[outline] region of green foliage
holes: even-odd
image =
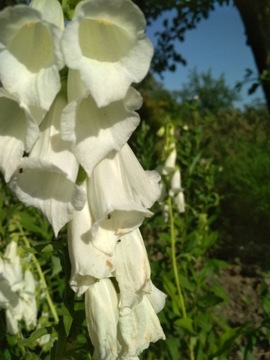
[[[71,20],[73,16],[74,10],[76,6],[81,0],[61,0],[62,8],[63,8],[64,16],[65,19],[70,21]]]
[[[143,231],[152,264],[153,281],[167,293],[168,297],[166,306],[161,315],[161,321],[168,338],[164,344],[160,342],[150,348],[143,358],[148,359],[179,359],[180,355],[184,359],[226,359],[241,331],[239,328],[231,328],[219,310],[227,300],[227,295],[219,284],[218,279],[219,272],[226,264],[225,262],[208,258],[207,253],[214,245],[218,239],[218,235],[212,226],[219,213],[219,196],[214,190],[215,181],[218,169],[210,158],[206,157],[202,146],[203,136],[203,124],[197,123],[198,117],[195,110],[188,124],[181,118],[175,119],[177,149],[178,153],[178,165],[182,172],[186,204],[186,213],[181,216],[169,201],[168,205],[171,209],[168,222],[165,221],[161,207],[156,206],[154,218],[144,225]],[[147,168],[155,166],[149,158],[144,156],[145,148],[139,138],[133,145]],[[150,127],[144,124],[144,137],[151,145],[155,136]],[[165,158],[162,152],[165,147],[166,139],[161,138],[159,146],[155,147],[161,158]],[[165,127],[170,125],[165,123]]]
[[[194,101],[198,103],[201,111],[206,112],[216,113],[222,110],[227,110],[232,108],[235,101],[239,100],[239,96],[236,90],[229,88],[226,83],[223,74],[217,79],[213,78],[211,71],[212,70],[208,70],[207,72],[199,74],[195,68],[194,70],[189,73],[188,83],[184,84],[181,90],[176,93],[179,99],[182,104],[188,102]]]

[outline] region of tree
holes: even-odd
[[[233,0],[240,14],[245,27],[247,39],[247,44],[251,47],[261,80],[266,100],[268,105],[268,109],[270,110],[270,83],[269,79],[270,73],[270,0],[261,0],[257,1],[251,0]]]
[[[231,89],[226,85],[225,80],[222,74],[218,79],[214,79],[210,70],[207,72],[199,74],[195,68],[189,75],[188,83],[184,84],[181,90],[176,93],[178,99],[183,103],[196,100],[199,104],[201,111],[209,111],[215,113],[221,110],[226,110],[232,108],[234,101],[238,100],[239,96],[235,90]]]

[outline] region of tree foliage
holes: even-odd
[[[177,97],[179,98],[182,103],[193,101],[197,101],[201,110],[216,113],[221,110],[225,110],[229,109],[233,107],[235,101],[239,99],[239,95],[234,89],[230,89],[227,85],[225,81],[224,75],[222,75],[217,79],[214,78],[210,70],[204,73],[199,74],[195,68],[189,74],[188,82],[182,86],[182,89],[176,93]]]

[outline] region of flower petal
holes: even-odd
[[[151,291],[146,295],[149,301],[155,312],[156,313],[158,313],[164,308],[167,295],[161,291],[155,286],[151,282]]]
[[[144,171],[129,147],[126,144],[120,152],[111,155],[104,159],[97,165],[88,181],[88,199],[93,219],[92,233],[93,237],[93,244],[99,249],[108,254],[112,254],[116,244],[120,237],[132,231],[140,226],[144,218],[153,215],[148,209],[159,196],[159,186],[158,184],[159,176],[152,172],[148,173]]]
[[[74,212],[73,217],[68,226],[68,246],[71,263],[71,276],[70,285],[72,289],[80,295],[86,291],[88,287],[96,281],[96,279],[100,279],[111,276],[113,269],[113,261],[112,257],[105,254],[93,246],[91,230],[92,220],[88,204],[87,201],[84,207],[81,211]],[[84,183],[81,188],[85,191],[86,184]]]
[[[20,101],[21,105],[28,108],[31,107],[43,109],[43,113],[48,110],[55,96],[60,88],[60,79],[58,71],[63,67],[63,62],[59,44],[62,31],[54,25],[43,20],[42,15],[36,10],[27,6],[21,5],[13,7],[8,7],[0,13],[0,77],[3,85],[6,90],[17,97]]]
[[[23,309],[22,309],[21,313],[21,317],[25,322],[27,327],[34,326],[36,326],[37,322],[37,307],[35,293],[35,280],[33,275],[31,271],[30,270],[26,270],[24,276],[25,284],[24,291],[21,295],[21,300]]]
[[[17,334],[19,330],[18,327],[18,321],[14,316],[11,309],[10,308],[6,310],[6,321],[7,331],[8,333],[13,335]]]
[[[77,176],[79,166],[74,155],[70,149],[71,144],[62,140],[59,132],[61,111],[66,104],[64,96],[60,93],[56,98],[40,127],[40,136],[30,153],[29,157],[24,157],[21,162],[20,166],[11,180],[10,186],[20,200],[28,206],[30,205],[39,208],[45,215],[53,226],[55,234],[72,218],[72,215],[75,210],[81,210],[85,202],[85,194],[75,183]]]
[[[136,197],[145,207],[149,208],[159,199],[161,192],[161,188],[159,184],[160,180],[159,174],[155,171],[144,171],[144,170],[131,149],[127,143],[119,153],[120,163],[121,168],[124,169],[127,175],[126,179],[129,181],[129,185]]]
[[[124,97],[131,83],[141,81],[147,73],[153,53],[153,48],[151,43],[144,33],[145,25],[145,20],[143,14],[138,7],[128,0],[89,0],[83,2],[77,6],[74,17],[66,28],[62,40],[63,51],[66,63],[70,69],[79,70],[81,78],[95,100],[99,107],[107,105],[111,102],[116,101]]]
[[[119,151],[127,141],[139,123],[139,116],[134,110],[138,109],[141,104],[141,97],[138,92],[131,88],[124,99],[113,103],[103,108],[98,108],[91,96],[84,97],[67,105],[63,112],[62,119],[61,130],[62,138],[66,140],[73,141],[73,150],[79,162],[90,176],[95,166],[99,162],[113,150]]]
[[[75,182],[78,174],[79,165],[71,149],[71,143],[63,140],[60,135],[60,120],[62,111],[66,105],[66,100],[63,94],[59,93],[56,97],[50,109],[47,113],[40,127],[40,136],[38,140],[30,153],[30,157],[40,159],[51,163],[63,171],[71,181]]]
[[[23,109],[19,105],[15,98],[8,94],[4,89],[0,89],[0,106],[1,110],[0,117],[0,169],[4,174],[5,180],[7,183],[18,166],[25,150],[29,151],[38,137],[39,131],[37,123],[31,119],[30,115]]]
[[[144,349],[148,348],[150,342],[155,342],[161,339],[165,339],[165,336],[159,322],[159,320],[150,302],[146,296],[144,296],[143,300],[137,305],[127,315],[119,317],[119,327],[121,334],[122,339],[121,344],[123,346],[121,354],[122,358],[126,358],[134,356],[138,356]]]
[[[117,295],[111,280],[107,279],[103,279],[95,283],[88,288],[85,294],[85,300],[86,318],[90,337],[95,349],[94,352],[93,358],[104,360],[114,360],[118,359],[117,325],[118,321],[118,311],[117,307],[118,301]]]
[[[43,19],[44,19],[48,22],[50,22],[57,26],[61,29],[64,30],[64,17],[62,8],[58,0],[31,0],[29,6],[39,11],[42,15]]]
[[[85,202],[85,193],[72,181],[67,178],[66,174],[57,167],[45,161],[40,160],[36,158],[23,158],[20,169],[15,173],[11,180],[9,185],[20,201],[21,201],[27,206],[33,206],[41,210],[45,215],[53,227],[55,235],[56,236],[61,228],[71,219],[74,211],[82,209]]]
[[[171,178],[171,179],[170,183],[171,187],[169,191],[169,195],[173,197],[174,202],[180,214],[181,213],[185,212],[185,203],[183,190],[181,184],[181,174],[179,169],[177,167]]]
[[[176,163],[177,154],[175,146],[174,146],[172,150],[166,160],[164,166],[162,170],[162,174],[165,175],[171,174],[175,169]]]
[[[23,289],[24,285],[22,269],[19,256],[17,254],[17,244],[15,241],[11,241],[7,246],[4,255],[4,260],[0,257],[0,270],[1,274],[0,281],[0,308],[14,307],[18,304],[19,300],[19,296],[17,292]]]
[[[121,242],[117,243],[116,250],[116,256],[115,260],[116,264],[115,276],[119,286],[120,292],[120,301],[119,305],[120,309],[120,314],[124,315],[131,311],[131,309],[141,301],[144,294],[146,293],[150,293],[151,289],[150,278],[150,267],[144,243],[139,229],[137,229],[132,232],[122,237]]]

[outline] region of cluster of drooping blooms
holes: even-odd
[[[144,243],[139,230],[144,218],[152,215],[149,209],[160,196],[159,175],[153,171],[144,171],[127,143],[128,139],[139,123],[139,117],[136,111],[141,105],[141,95],[130,85],[142,80],[148,71],[153,51],[151,43],[145,34],[145,19],[140,10],[129,0],[86,0],[78,3],[72,19],[65,28],[62,8],[57,0],[32,0],[29,6],[21,5],[7,8],[0,13],[0,168],[11,189],[24,204],[34,206],[43,212],[53,227],[56,236],[61,228],[68,223],[68,245],[72,268],[70,287],[80,295],[85,293],[86,316],[90,336],[95,348],[94,357],[98,359],[135,359],[150,343],[165,337],[156,314],[164,307],[165,295],[152,284],[150,277],[150,269]],[[61,81],[61,74],[67,71],[67,79]]]
[[[185,202],[183,189],[181,183],[181,173],[179,167],[176,163],[177,158],[177,154],[175,134],[175,129],[172,123],[170,121],[167,125],[166,132],[163,126],[158,132],[158,136],[165,136],[165,145],[163,150],[165,159],[164,164],[158,167],[157,171],[162,175],[162,189],[161,196],[159,200],[160,203],[163,207],[163,212],[165,221],[168,221],[168,213],[169,211],[167,203],[164,203],[164,199],[169,196],[172,200],[177,210],[180,214],[185,212]]]
[[[35,280],[32,273],[29,269],[24,272],[22,268],[20,257],[17,253],[17,244],[15,241],[11,241],[6,248],[2,259],[0,256],[0,308],[5,309],[6,315],[6,319],[7,331],[12,334],[16,334],[18,331],[18,322],[23,320],[27,326],[27,327],[36,326],[37,320],[37,310],[35,290]]]

